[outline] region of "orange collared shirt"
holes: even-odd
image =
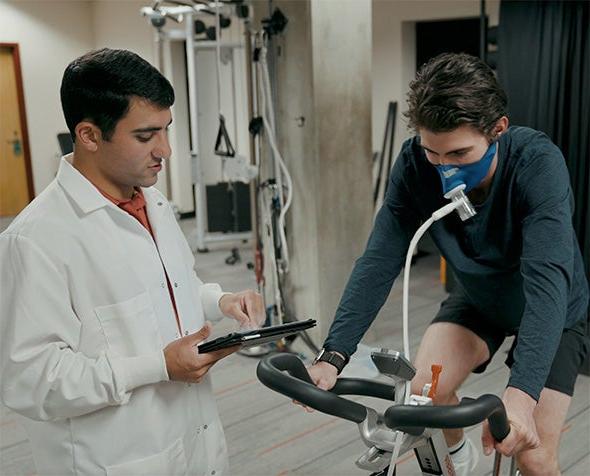
[[[147,214],[145,197],[141,188],[136,188],[132,199],[120,200],[112,196],[106,192],[99,189],[100,193],[117,206],[136,218],[148,231],[153,239],[153,232],[151,228]]]

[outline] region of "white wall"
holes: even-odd
[[[153,63],[154,53],[154,44],[153,29],[146,18],[141,16],[139,8],[151,4],[151,0],[93,0],[91,4],[91,10],[92,26],[94,34],[94,48],[100,48],[105,47],[119,49],[126,49],[136,53],[148,61]]]
[[[57,140],[57,133],[67,131],[60,104],[59,89],[63,72],[69,62],[92,48],[93,44],[93,26],[89,4],[85,2],[57,1],[12,1],[0,0],[0,42],[19,43],[27,120],[28,126],[35,193],[39,194],[55,176],[59,161],[59,148]]]
[[[0,0],[0,17],[2,24],[0,31],[0,42],[18,43],[20,52],[35,194],[39,194],[55,176],[59,162],[59,149],[56,134],[67,130],[60,103],[59,89],[64,69],[71,61],[90,50],[106,47],[128,49],[137,53],[148,61],[153,62],[153,29],[139,13],[140,7],[148,4],[150,0],[98,0],[58,1]],[[157,186],[165,192],[166,176],[162,174]]]
[[[373,150],[381,150],[388,101],[398,101],[398,111],[394,149],[394,158],[397,154],[403,141],[411,135],[401,114],[407,108],[405,103],[408,84],[415,74],[415,47],[414,22],[428,20],[452,19],[479,16],[480,10],[480,0],[373,0],[373,82],[372,109],[373,127],[372,136]],[[499,13],[499,0],[487,0],[486,7],[490,25],[497,25]]]

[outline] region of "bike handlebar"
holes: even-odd
[[[489,424],[491,434],[496,441],[501,441],[510,433],[510,427],[503,403],[496,395],[486,394],[476,399],[465,398],[457,405],[437,406],[396,405],[386,409],[384,416],[384,422],[391,429],[404,429],[413,428],[417,429],[426,427],[433,428],[462,428],[478,424],[487,419]]]
[[[315,386],[303,363],[297,356],[290,354],[273,354],[260,361],[257,367],[257,376],[264,385],[305,405],[327,414],[345,419],[359,424],[366,419],[368,410],[366,406],[340,397],[339,395],[356,395],[369,396],[389,400],[394,400],[395,387],[370,380],[344,378],[338,379],[336,385],[329,391],[325,391]],[[510,428],[502,401],[496,395],[484,395],[476,399],[463,399],[459,405],[449,406],[432,406],[400,405],[391,406],[385,413],[384,422],[390,429],[447,428],[461,428],[477,424],[488,418],[491,433],[497,441],[501,441],[508,435]]]
[[[327,414],[348,420],[358,424],[365,420],[367,413],[367,408],[363,405],[340,397],[337,395],[360,395],[393,400],[395,392],[395,387],[381,383],[368,380],[343,378],[338,380],[335,386],[329,391],[325,391],[315,386],[301,360],[293,354],[275,354],[261,360],[257,367],[257,376],[264,385],[305,405]]]

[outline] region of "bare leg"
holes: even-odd
[[[412,381],[412,393],[420,394],[425,383],[431,382],[431,364],[441,364],[443,368],[434,400],[434,404],[453,404],[458,403],[456,391],[468,376],[472,370],[486,361],[489,357],[489,351],[485,342],[473,332],[462,326],[452,323],[439,322],[430,325],[424,335],[414,362],[418,372]],[[451,446],[459,442],[464,434],[462,429],[443,430],[447,444]]]
[[[534,412],[535,422],[541,443],[538,448],[521,452],[516,457],[519,469],[524,476],[560,476],[558,457],[559,444],[563,426],[571,400],[570,396],[552,389],[544,388],[541,393],[539,401]]]

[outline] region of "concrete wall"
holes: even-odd
[[[314,98],[314,76],[313,71],[311,5],[309,1],[283,0],[275,3],[289,19],[289,24],[283,35],[276,38],[280,51],[277,60],[277,121],[279,147],[292,176],[294,189],[293,202],[287,217],[288,229],[294,231],[287,234],[291,262],[289,285],[286,291],[289,305],[298,319],[319,318],[321,304],[319,264],[319,221],[318,195],[321,182],[319,175],[318,137]],[[267,17],[268,11],[260,5],[256,12],[263,17]],[[321,332],[315,331],[315,337],[319,342]],[[303,125],[296,120],[304,117]]]
[[[299,318],[313,317],[319,320],[319,326],[315,333],[318,343],[325,337],[355,259],[361,252],[367,239],[371,222],[371,0],[347,0],[339,2],[338,15],[334,15],[333,3],[319,0],[304,1],[280,0],[273,3],[288,17],[289,23],[283,35],[278,38],[279,54],[277,58],[278,106],[277,123],[279,131],[279,145],[294,182],[294,200],[287,221],[291,261],[289,300]]]
[[[372,223],[371,130],[371,0],[352,0],[340,1],[337,16],[330,2],[312,0],[311,6],[315,113],[317,124],[316,130],[318,147],[319,179],[316,207],[318,211],[316,218],[318,227],[319,273],[321,331],[325,336],[355,260],[362,252]]]

